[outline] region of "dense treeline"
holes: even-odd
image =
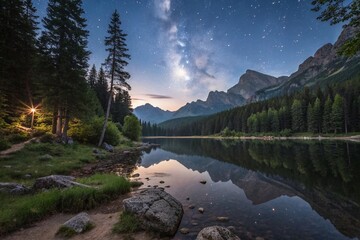
[[[343,133],[360,131],[360,81],[358,76],[353,79],[342,83],[328,86],[324,89],[316,88],[310,89],[305,87],[302,92],[287,96],[279,97],[264,101],[253,103],[213,115],[203,119],[181,126],[175,126],[164,129],[160,129],[157,125],[152,126],[147,123],[143,125],[144,135],[209,135],[221,133],[232,134],[236,132],[249,133],[282,132],[286,134],[300,132],[309,132],[321,134],[328,133]]]
[[[111,71],[111,66],[106,65],[104,70],[101,66],[98,71],[94,65],[89,71],[88,64],[90,53],[88,49],[88,38],[87,21],[83,16],[82,0],[65,1],[55,0],[48,0],[47,14],[43,19],[39,20],[31,0],[9,0],[0,2],[0,30],[1,34],[0,45],[0,137],[6,135],[9,130],[14,131],[21,126],[32,127],[50,132],[67,141],[69,128],[73,125],[72,121],[87,123],[96,122],[95,118],[103,117],[109,105],[109,118],[120,126],[124,124],[124,117],[132,113],[131,104],[131,99],[129,94],[130,86],[124,79],[129,79],[130,75],[123,70],[125,65],[121,65],[121,70]],[[110,24],[107,38],[106,38],[103,45],[109,48],[111,39],[118,41],[114,36],[116,32],[122,32],[120,28],[120,15],[115,10],[112,19],[116,16],[117,24]],[[131,57],[123,51],[126,39],[126,33],[120,35],[123,45],[117,50],[117,62]],[[113,88],[110,89],[108,82],[114,79],[111,83]],[[39,31],[40,21],[42,25],[41,31]]]

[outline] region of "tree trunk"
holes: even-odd
[[[63,130],[62,137],[65,143],[68,143],[68,137],[67,132],[69,128],[69,121],[70,119],[68,111],[66,109],[65,114],[65,119],[64,126]]]
[[[55,134],[56,134],[57,126],[57,112],[55,108],[54,107],[52,122],[52,133]]]
[[[61,137],[62,131],[62,112],[60,108],[58,109],[57,120],[56,131],[56,135],[59,137]]]
[[[110,95],[108,100],[107,109],[104,122],[103,127],[99,141],[98,146],[99,148],[103,142],[104,139],[107,126],[108,118],[109,118],[110,110],[113,94],[113,87],[115,71],[115,49],[113,49],[113,56],[111,72],[111,78],[110,91]]]

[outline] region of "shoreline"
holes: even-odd
[[[314,136],[296,136],[282,137],[269,135],[267,136],[244,136],[238,137],[230,136],[232,137],[218,136],[146,136],[141,138],[144,139],[215,139],[220,140],[224,139],[237,140],[261,140],[265,141],[280,140],[282,141],[287,140],[320,140],[318,141],[325,140],[338,140],[345,141],[360,142],[360,135],[342,136],[320,136],[320,135],[316,137]]]

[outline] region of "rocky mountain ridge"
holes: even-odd
[[[148,103],[147,108],[141,107],[135,108],[134,112],[136,116],[145,121],[157,123],[171,119],[185,117],[194,116],[209,115],[232,108],[244,105],[248,103],[268,99],[274,97],[291,93],[303,89],[305,86],[310,87],[317,85],[321,86],[351,77],[355,73],[360,71],[360,62],[359,60],[360,54],[351,58],[337,55],[342,45],[350,38],[354,36],[357,30],[352,27],[345,27],[334,44],[328,43],[317,50],[314,55],[307,58],[304,62],[300,64],[297,71],[288,76],[275,77],[252,70],[247,70],[240,78],[238,83],[225,92],[221,91],[211,91],[205,101],[199,100],[188,103],[174,112],[164,111],[155,107],[153,113]]]

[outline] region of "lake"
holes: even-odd
[[[179,229],[185,227],[190,229],[190,234],[184,235],[178,232],[173,239],[194,239],[201,228],[214,225],[233,226],[235,233],[242,239],[359,239],[360,233],[360,143],[333,141],[255,141],[200,139],[144,139],[145,142],[158,143],[161,147],[144,153],[134,173],[140,173],[140,180],[144,182],[143,188],[156,186],[162,187],[181,202],[184,208],[184,215]],[[217,217],[227,217],[228,221],[219,221]],[[199,207],[204,208],[204,214],[198,211]],[[199,183],[206,180],[206,184]],[[190,210],[191,205],[196,208]]]

